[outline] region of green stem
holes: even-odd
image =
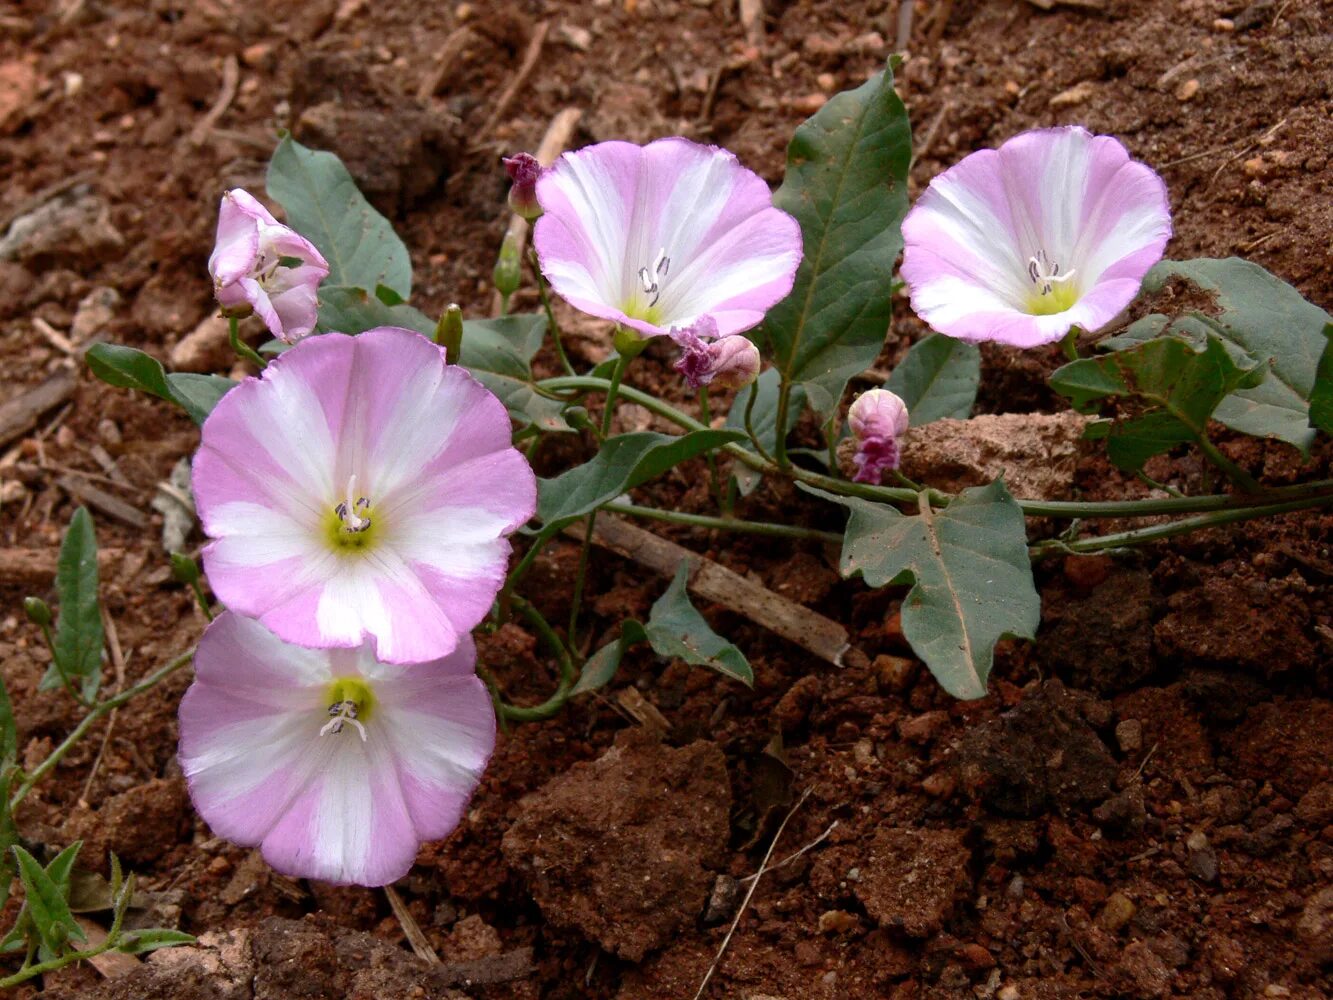
[[[607,512],[713,530],[722,530],[778,537],[815,540],[823,542],[842,543],[843,536],[837,533],[782,524],[707,516],[613,502],[604,505],[600,509]]]
[[[545,720],[553,717],[565,704],[577,679],[577,670],[567,646],[537,609],[523,598],[512,596],[513,604],[532,624],[555,655],[559,666],[560,678],[556,691],[544,702],[532,707],[514,706],[497,698],[497,708],[503,719],[520,722]]]
[[[238,355],[254,363],[262,370],[267,367],[267,362],[256,352],[240,339],[237,318],[228,316],[230,345]]]
[[[559,325],[554,314],[547,287],[535,250],[529,248],[529,260],[535,277],[540,300],[547,318],[548,324],[557,353],[562,366],[566,373],[572,376],[577,374],[567,355],[563,342]]]
[[[1333,496],[1333,480],[1326,479],[1295,486],[1270,488],[1253,495],[1222,494],[1115,501],[1053,501],[1026,499],[1016,499],[1025,516],[1060,518],[1125,518],[1178,515],[1236,509],[1246,509],[1261,505],[1302,500],[1322,503],[1326,497]],[[918,495],[914,490],[855,483],[816,473],[794,466],[783,469],[739,444],[734,443],[723,446],[727,453],[757,471],[767,474],[779,474],[843,496],[854,496],[879,502],[915,503]],[[649,394],[629,387],[621,387],[618,394],[687,431],[705,429],[697,420]],[[541,386],[552,391],[568,390],[607,391],[608,380],[592,376],[575,376],[542,380]],[[938,508],[948,503],[949,495],[932,491],[932,504]]]
[[[90,949],[71,953],[34,965],[26,965],[14,974],[0,980],[0,989],[4,989],[20,984],[45,973],[58,970],[76,962],[91,959],[111,950],[119,945],[118,935],[114,938],[110,936],[102,944]]]
[[[710,478],[710,490],[714,500],[721,509],[725,505],[714,452],[710,449],[705,456]],[[702,424],[711,427],[712,421],[709,400],[708,387],[700,387],[698,397]]]
[[[140,694],[149,690],[179,668],[191,662],[195,652],[193,648],[183,653],[133,687],[99,703],[88,712],[72,732],[30,773],[24,779],[10,800],[10,810],[14,809],[37,783],[50,772],[96,721]]]
[[[1184,518],[1173,522],[1067,542],[1055,539],[1037,543],[1029,548],[1034,561],[1049,555],[1068,554],[1085,554],[1137,545],[1224,524],[1333,504],[1333,493],[1311,501],[1307,499],[1259,505]]]
[[[1080,359],[1080,354],[1078,348],[1078,339],[1080,331],[1076,325],[1071,327],[1061,342],[1062,349],[1067,359],[1072,362]]]
[[[1208,460],[1221,471],[1240,489],[1251,494],[1262,492],[1263,488],[1251,475],[1221,452],[1204,433],[1200,433],[1197,439],[1197,443],[1201,451]]]
[[[752,422],[752,416],[758,394],[758,382],[751,385],[744,412],[743,423],[751,442],[758,453],[765,461],[772,462],[772,457],[767,451],[755,431]]]
[[[779,387],[775,426],[775,461],[778,468],[784,470],[790,467],[790,461],[787,454],[785,430],[787,426],[790,404],[790,384],[783,380]]]
[[[40,626],[52,658],[52,666],[66,691],[80,704],[86,707],[91,704],[81,690],[68,675],[58,654],[55,640],[49,625]]]

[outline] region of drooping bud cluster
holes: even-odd
[[[670,335],[682,349],[682,354],[673,367],[683,376],[690,387],[696,389],[712,386],[737,389],[749,384],[757,378],[762,363],[757,347],[741,334],[717,338],[717,326],[711,317],[705,316],[686,329],[673,329]]]
[[[534,156],[525,152],[521,152],[502,160],[511,181],[508,203],[511,210],[530,222],[534,221],[542,215],[542,208],[537,198],[537,181],[543,171],[539,162]]]
[[[884,472],[896,470],[901,461],[899,440],[909,426],[909,415],[906,405],[899,396],[889,390],[872,389],[859,396],[850,407],[848,413],[848,425],[857,446],[853,458],[857,471],[853,478],[858,482],[878,484]]]

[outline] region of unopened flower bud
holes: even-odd
[[[181,551],[170,554],[170,559],[173,576],[178,582],[192,586],[200,581],[200,570],[195,560]]]
[[[908,430],[909,416],[906,405],[900,397],[887,389],[871,389],[857,398],[848,410],[848,424],[857,446],[853,459],[857,468],[854,481],[876,484],[880,482],[883,472],[897,469],[900,462],[899,438]]]
[[[41,627],[50,627],[52,620],[52,613],[50,607],[43,599],[33,596],[29,596],[24,599],[23,606],[26,615],[31,622]]]
[[[734,335],[717,340],[706,347],[711,360],[708,385],[725,388],[738,389],[755,381],[761,368],[761,358],[757,347],[744,336]]]
[[[519,153],[514,156],[502,159],[512,183],[508,198],[508,204],[512,211],[529,221],[534,221],[542,215],[543,211],[537,199],[536,184],[542,170],[540,163],[535,157],[527,153]]]
[[[435,332],[435,341],[445,349],[446,364],[458,364],[461,353],[461,345],[463,334],[463,322],[461,308],[455,303],[448,306],[438,322]]]
[[[517,290],[521,282],[521,263],[517,243],[512,234],[507,233],[502,244],[493,272],[493,283],[502,296],[507,298]]]

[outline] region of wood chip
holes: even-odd
[[[400,896],[392,885],[384,885],[384,892],[397,919],[414,953],[428,964],[438,966],[442,962]]]
[[[668,577],[673,576],[682,561],[692,565],[687,587],[701,597],[729,608],[835,666],[842,666],[850,645],[848,632],[841,624],[772,591],[718,564],[622,519],[603,513],[596,520],[593,542]],[[580,523],[567,532],[581,539],[584,527]]]
[[[37,588],[48,588],[52,586],[57,567],[57,550],[53,548],[14,548],[0,548],[0,580],[9,585],[24,585]],[[125,551],[119,548],[101,548],[98,553],[99,573],[106,575],[117,567]]]
[[[149,520],[144,513],[122,500],[96,487],[79,477],[68,473],[57,480],[58,485],[75,498],[93,508],[136,528],[144,528]]]
[[[423,78],[417,89],[417,98],[423,102],[435,97],[447,76],[456,73],[456,65],[463,56],[468,46],[476,37],[468,27],[464,26],[456,29],[450,34],[435,55],[435,64]]]
[[[516,73],[497,101],[491,115],[479,131],[473,143],[473,149],[483,143],[497,123],[505,114],[537,64],[550,27],[550,22],[541,22],[534,31],[522,61]]]
[[[7,445],[12,441],[33,429],[42,414],[65,402],[73,395],[77,385],[77,376],[73,371],[61,370],[39,385],[22,393],[0,406],[0,447]]]
[[[741,23],[745,32],[747,44],[756,47],[762,46],[765,37],[764,8],[763,0],[739,0],[739,11]]]

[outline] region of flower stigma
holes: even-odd
[[[1078,269],[1071,269],[1062,275],[1058,263],[1050,260],[1044,250],[1038,250],[1037,255],[1029,258],[1027,272],[1030,279],[1039,290],[1030,302],[1031,312],[1038,315],[1048,315],[1065,311],[1074,305],[1078,297],[1076,288],[1070,283]]]
[[[371,504],[368,498],[357,493],[357,476],[352,474],[348,481],[344,500],[335,505],[325,523],[325,536],[334,552],[348,553],[371,547],[377,532],[374,528],[374,521],[371,516]]]
[[[648,304],[649,309],[655,307],[660,299],[661,293],[660,289],[661,283],[666,277],[672,260],[667,256],[665,248],[661,248],[651,267],[641,267],[638,272],[644,293],[653,297]]]
[[[371,525],[371,519],[362,516],[357,512],[369,510],[369,499],[363,496],[355,498],[356,477],[354,473],[349,479],[346,491],[346,499],[335,507],[335,511],[345,530],[354,533],[365,532]]]
[[[328,692],[329,703],[327,713],[330,718],[320,729],[319,735],[338,735],[348,723],[357,730],[363,743],[368,739],[364,721],[370,717],[374,702],[374,698],[369,687],[363,680],[353,677],[342,677],[332,683]]]

